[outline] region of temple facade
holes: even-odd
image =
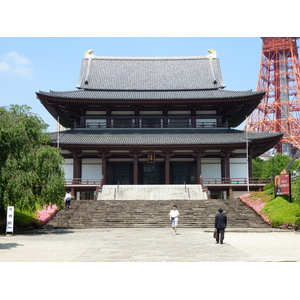
[[[65,160],[64,167],[66,178],[72,182],[84,183],[84,181],[102,178],[103,184],[197,184],[214,180],[219,183],[208,187],[211,196],[216,195],[225,190],[228,194],[245,188],[245,185],[233,188],[232,181],[247,179],[248,186],[251,175],[251,162],[253,158],[263,153],[275,145],[283,135],[279,133],[257,132],[246,132],[236,129],[257,106],[265,94],[263,91],[238,91],[226,90],[222,77],[219,60],[211,49],[209,55],[193,57],[104,57],[91,55],[92,51],[87,51],[82,63],[77,90],[67,91],[36,92],[37,97],[49,112],[61,125],[68,129],[50,133],[53,145],[61,148]],[[72,186],[74,193],[82,191],[93,193],[92,187]]]

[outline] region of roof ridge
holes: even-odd
[[[97,56],[91,55],[90,58],[85,58],[82,60],[97,59],[106,59],[125,60],[169,60],[173,60],[192,59],[190,60],[197,59],[208,59],[212,56],[211,55],[199,56],[131,56]]]

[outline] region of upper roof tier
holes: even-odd
[[[77,88],[88,90],[170,90],[198,90],[217,89],[225,87],[220,68],[219,59],[210,54],[206,56],[176,57],[108,57],[90,56],[82,60],[81,70]]]
[[[238,91],[226,90],[222,77],[219,60],[216,56],[214,50],[208,50],[211,54],[204,56],[178,57],[102,57],[89,55],[93,50],[88,50],[85,57],[82,61],[81,69],[77,89],[72,91],[54,91],[46,92],[40,91],[36,93],[38,98],[56,120],[59,116],[62,126],[71,127],[76,123],[78,124],[84,110],[123,110],[148,109],[154,105],[156,109],[170,110],[174,109],[197,110],[216,110],[219,116],[223,117],[222,124],[226,124],[230,127],[235,127],[241,124],[247,115],[251,114],[264,96],[265,91]]]

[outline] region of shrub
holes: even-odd
[[[39,227],[40,225],[39,221],[36,219],[34,213],[26,211],[21,212],[17,210],[15,210],[14,217],[14,227],[19,228],[28,227],[32,226],[35,227]]]
[[[300,205],[293,203],[288,202],[284,197],[280,196],[281,197],[278,197],[266,204],[262,210],[262,213],[266,214],[271,222],[273,226],[295,226],[296,221],[300,215]]]
[[[263,188],[264,191],[269,191],[270,189],[273,193],[274,189],[274,184],[272,183],[268,183],[270,184],[266,184]]]
[[[272,188],[270,189],[264,190],[264,193],[267,195],[273,195],[274,193],[274,189]]]
[[[299,230],[300,228],[300,217],[298,217],[295,222],[295,230]]]

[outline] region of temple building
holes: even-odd
[[[254,132],[246,132],[236,129],[257,106],[265,95],[264,91],[240,91],[226,90],[222,77],[219,60],[214,50],[209,50],[210,54],[205,56],[185,57],[104,57],[91,55],[92,50],[88,50],[82,62],[77,90],[67,91],[36,92],[37,97],[49,112],[66,130],[50,133],[53,145],[61,148],[65,159],[64,168],[67,179],[81,183],[87,180],[103,178],[103,183],[108,185],[117,184],[147,185],[152,184],[196,184],[213,181],[217,184],[207,185],[210,195],[217,195],[224,190],[231,194],[246,189],[245,181],[249,185],[251,175],[251,160],[263,153],[275,145],[282,138],[282,133]],[[94,189],[71,184],[74,193],[84,190],[93,194]],[[239,178],[244,185],[229,184]]]

